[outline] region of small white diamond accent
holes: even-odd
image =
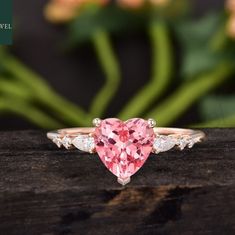
[[[194,141],[196,140],[190,139],[188,143],[188,148],[192,148],[196,142]]]
[[[179,139],[179,140],[177,144],[179,146],[180,150],[182,150],[188,145],[188,141],[184,138],[183,138]]]
[[[170,136],[157,136],[154,142],[153,147],[155,153],[163,152],[167,151],[171,149],[176,145],[176,141],[175,138],[174,138]]]
[[[71,144],[71,140],[68,136],[64,136],[63,140],[62,138],[62,143],[65,148],[68,149],[70,148],[72,143]]]
[[[80,150],[86,152],[90,152],[90,153],[94,151],[95,147],[95,143],[94,138],[88,135],[80,135],[75,138],[74,139],[72,142],[73,145]]]
[[[57,137],[53,138],[52,142],[53,141],[60,149],[62,145],[62,140],[60,138]]]

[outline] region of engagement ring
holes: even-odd
[[[115,118],[110,118],[102,120],[98,118],[93,120],[94,128],[73,128],[63,129],[47,133],[47,137],[53,141],[58,147],[64,147],[67,149],[76,148],[82,151],[92,153],[97,153],[104,164],[118,179],[119,184],[125,185],[130,182],[130,177],[138,171],[143,165],[151,153],[155,153],[156,154],[167,151],[175,147],[181,150],[187,147],[192,148],[194,144],[200,142],[205,138],[205,134],[201,131],[197,130],[170,128],[164,128],[156,127],[156,122],[152,119],[146,120],[139,118],[130,119],[124,122]]]

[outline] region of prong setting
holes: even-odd
[[[101,123],[101,119],[99,118],[95,118],[95,120],[94,118],[92,122],[94,126],[99,127]]]
[[[91,154],[92,154],[96,153],[95,148],[94,148],[88,152]]]
[[[123,178],[119,178],[117,179],[118,183],[122,185],[123,186],[125,186],[127,184],[131,181],[130,177],[128,177],[124,179]]]
[[[148,123],[149,127],[153,128],[154,127],[156,126],[156,121],[155,120],[150,118],[149,120],[148,118]]]

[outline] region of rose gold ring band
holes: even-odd
[[[185,149],[186,147],[191,148],[197,143],[201,142],[205,137],[205,133],[199,130],[186,129],[174,128],[165,128],[155,127],[153,129],[156,136],[153,146],[152,152],[157,154],[161,152],[165,152],[175,147],[181,150]],[[62,129],[50,132],[47,133],[47,137],[55,143],[59,147],[64,147],[68,149],[76,148],[82,151],[92,153],[96,152],[95,144],[94,135],[95,128],[89,127],[82,128],[70,128]]]
[[[202,140],[205,138],[205,133],[199,130],[186,129],[178,128],[168,128],[160,127],[156,127],[154,128],[153,128],[156,135],[176,136],[177,137],[181,138],[182,136],[192,138],[198,138]],[[93,127],[84,127],[80,128],[69,128],[61,129],[54,131],[49,132],[48,131],[47,136],[49,139],[53,139],[55,137],[59,137],[63,138],[64,136],[71,137],[75,137],[79,135],[92,135],[94,132],[95,128]]]

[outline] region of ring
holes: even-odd
[[[93,121],[94,127],[75,128],[61,129],[56,131],[48,132],[47,137],[55,143],[59,148],[64,147],[68,149],[76,148],[82,151],[92,153],[97,153],[104,164],[118,179],[119,184],[125,185],[130,182],[130,177],[138,171],[149,157],[150,153],[154,153],[156,154],[167,151],[175,147],[181,150],[187,147],[192,148],[194,144],[200,142],[205,138],[205,134],[201,131],[197,130],[172,128],[164,128],[156,127],[156,121],[152,119],[145,120],[140,118],[136,118],[130,119],[124,122],[115,118],[110,118],[102,120],[96,117]]]

